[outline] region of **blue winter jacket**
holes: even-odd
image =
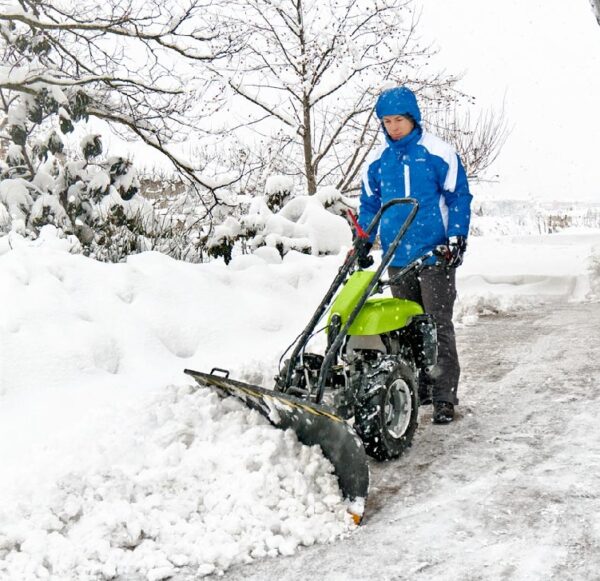
[[[441,244],[447,244],[450,236],[468,236],[471,197],[464,168],[454,148],[443,140],[423,130],[420,125],[421,114],[414,94],[404,86],[382,92],[376,104],[376,113],[379,119],[389,115],[409,115],[415,120],[415,127],[409,135],[394,142],[381,125],[387,142],[373,153],[363,169],[362,192],[360,200],[359,223],[363,229],[367,227],[382,204],[394,198],[413,197],[419,202],[419,210],[413,222],[398,247],[390,265],[398,267],[404,266]],[[385,212],[379,226],[379,234],[383,251],[387,250],[410,210],[409,206],[396,206]]]

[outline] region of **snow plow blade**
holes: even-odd
[[[284,430],[291,428],[297,435],[299,441],[308,446],[319,445],[325,457],[332,463],[343,495],[349,502],[349,511],[358,525],[361,521],[368,493],[369,473],[367,458],[362,442],[351,426],[342,419],[328,411],[323,407],[283,393],[269,390],[253,385],[230,379],[227,371],[213,369],[212,373],[206,373],[185,369],[184,373],[193,377],[199,385],[214,387],[241,400],[249,407],[256,410],[274,426]],[[224,375],[215,374],[216,370]]]

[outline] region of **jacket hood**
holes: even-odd
[[[380,95],[377,101],[375,109],[377,117],[381,120],[384,116],[395,115],[410,115],[419,126],[421,122],[421,114],[416,97],[412,91],[405,87],[396,87],[385,91]]]

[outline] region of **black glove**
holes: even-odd
[[[369,239],[362,239],[357,246],[356,252],[357,254],[357,263],[361,269],[366,269],[374,264],[374,259],[369,253],[372,247],[372,243],[367,240]]]
[[[467,241],[465,236],[452,236],[449,238],[447,259],[448,261],[448,266],[455,268],[459,266],[463,263],[464,256],[467,246]]]

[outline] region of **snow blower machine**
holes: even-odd
[[[307,326],[287,350],[291,355],[282,365],[271,390],[231,379],[227,370],[215,368],[209,373],[185,370],[200,385],[213,387],[225,394],[235,396],[259,412],[278,428],[294,430],[301,442],[310,446],[318,444],[333,466],[342,492],[357,523],[361,520],[369,486],[369,472],[366,453],[379,461],[399,457],[411,443],[418,421],[418,376],[436,364],[437,340],[435,323],[417,302],[394,298],[370,298],[413,270],[422,268],[431,256],[443,254],[446,248],[441,247],[424,255],[405,267],[392,279],[384,280],[382,276],[393,257],[399,243],[414,219],[418,209],[417,201],[410,198],[392,200],[383,205],[365,232],[360,228],[352,215],[356,231],[353,246]],[[383,215],[389,211],[402,225],[376,270],[363,270],[359,265],[368,256],[370,235],[377,227]],[[324,354],[306,352],[310,340],[319,330],[327,332],[327,344]],[[316,328],[327,313],[327,321],[321,330]]]

